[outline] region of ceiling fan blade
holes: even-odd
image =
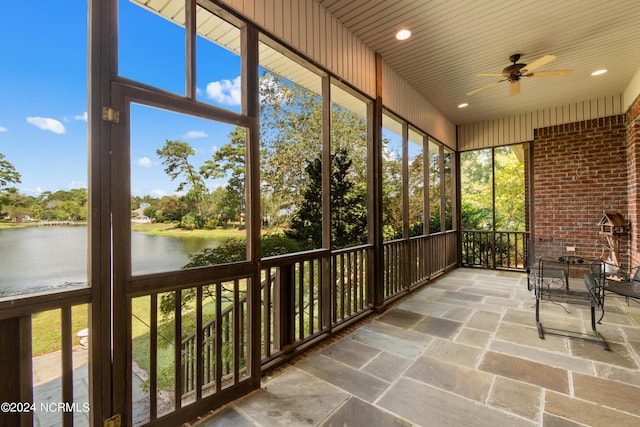
[[[532,73],[527,74],[524,76],[529,77],[562,77],[569,76],[572,72],[572,70],[546,70],[548,71],[543,71]]]
[[[556,59],[557,57],[553,55],[546,55],[531,63],[524,67],[521,71],[523,74],[529,72],[533,71],[533,70],[550,62]]]
[[[476,93],[491,87],[507,80],[498,80],[500,81],[496,81],[489,84],[476,89],[471,91],[466,94],[467,96],[472,95]]]
[[[501,77],[509,74],[501,73],[480,73],[482,74],[477,74],[477,76],[481,76],[496,77]]]
[[[509,96],[513,96],[521,94],[520,93],[520,81],[518,80],[514,80],[516,81],[512,81],[509,85]]]

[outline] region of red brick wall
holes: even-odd
[[[626,140],[628,180],[628,210],[632,228],[630,241],[631,251],[631,265],[636,266],[640,265],[640,98],[639,96],[627,112],[626,117]]]
[[[534,179],[534,224],[533,235],[537,241],[551,241],[555,244],[576,247],[576,255],[587,257],[600,257],[602,252],[602,240],[597,226],[605,211],[619,212],[628,219],[627,144],[627,133],[624,114],[543,128],[535,130],[533,167]],[[628,263],[628,238],[622,241],[624,253],[620,258],[620,262]]]

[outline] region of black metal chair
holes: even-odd
[[[604,263],[598,259],[591,260],[576,256],[562,256],[558,257],[543,257],[538,260],[538,270],[534,284],[536,299],[536,321],[539,337],[543,340],[545,333],[598,342],[605,350],[609,349],[607,343],[597,330],[595,309],[599,308],[604,316],[604,296],[605,272]],[[591,333],[585,333],[554,328],[543,328],[540,318],[540,304],[543,299],[555,302],[586,301],[590,302]],[[569,284],[572,279],[574,285],[583,277],[587,292],[583,290],[570,288]]]

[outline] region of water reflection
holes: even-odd
[[[57,226],[49,227],[39,226],[25,228],[0,230],[0,297],[13,295],[87,286],[87,230],[85,226]],[[132,232],[132,273],[135,275],[162,272],[181,269],[188,261],[188,254],[199,252],[206,247],[214,247],[221,242],[211,238],[149,236],[141,232]]]
[[[194,237],[185,237],[153,236],[147,235],[142,232],[132,232],[132,274],[136,275],[171,271],[180,269],[190,261],[187,255],[199,252],[208,247],[214,247],[218,245],[219,241],[210,238]]]

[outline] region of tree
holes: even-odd
[[[367,217],[365,188],[356,186],[349,176],[353,162],[349,157],[346,149],[338,149],[331,157],[331,248],[336,249],[367,242]],[[290,221],[290,230],[285,231],[286,235],[314,249],[322,246],[322,163],[319,157],[307,165],[306,172],[309,183],[303,193],[303,199]]]
[[[16,170],[15,168],[9,161],[5,160],[5,156],[0,152],[0,210],[3,204],[7,204],[7,201],[11,194],[5,192],[3,188],[7,186],[10,183],[20,183],[21,176]]]
[[[183,180],[179,183],[176,191],[182,192],[187,186],[194,196],[195,209],[199,215],[202,215],[202,202],[203,196],[206,190],[202,177],[193,165],[189,162],[189,158],[197,153],[187,142],[166,140],[164,147],[155,151],[162,160],[162,162],[165,167],[164,171],[168,174],[172,181],[181,176]]]
[[[320,154],[322,146],[322,97],[303,87],[290,82],[279,76],[268,73],[262,76],[260,88],[261,103],[260,120],[261,160],[261,178],[264,183],[262,190],[263,195],[272,200],[273,212],[262,212],[273,218],[290,215],[303,198],[301,189],[307,186],[305,167]]]
[[[306,174],[309,180],[305,190],[303,192],[303,198],[298,205],[298,208],[292,216],[289,224],[290,230],[285,231],[285,235],[305,245],[310,249],[322,248],[322,163],[320,158],[316,158],[307,165],[306,170]]]
[[[8,161],[6,160],[4,155],[0,152],[0,188],[5,187],[10,183],[20,183],[21,177],[20,173],[16,171],[15,167]]]
[[[237,126],[230,134],[230,142],[219,148],[214,154],[212,159],[206,161],[200,168],[200,172],[205,179],[212,178],[223,178],[228,175],[228,179],[223,196],[218,198],[217,209],[217,214],[221,214],[231,220],[237,219],[241,214],[245,212],[245,179],[246,137],[246,129]]]
[[[526,227],[525,214],[525,196],[524,163],[516,154],[521,146],[498,147],[493,150],[489,149],[464,152],[461,156],[462,219],[462,228],[467,230],[474,229],[490,229],[494,228],[498,230],[525,231]],[[495,211],[495,226],[494,223],[494,209]]]
[[[8,214],[17,222],[21,222],[24,215],[28,214],[29,212],[28,208],[30,204],[30,196],[21,195],[16,188],[11,187],[4,190],[2,194],[2,201]]]
[[[403,233],[402,226],[403,221],[402,216],[402,157],[400,153],[396,153],[389,148],[391,144],[386,138],[383,142],[385,150],[383,165],[382,196],[383,236],[384,240],[389,240],[401,238]]]
[[[180,221],[182,217],[189,211],[186,205],[182,200],[177,197],[173,196],[163,196],[158,203],[158,211],[164,219],[171,221]]]

